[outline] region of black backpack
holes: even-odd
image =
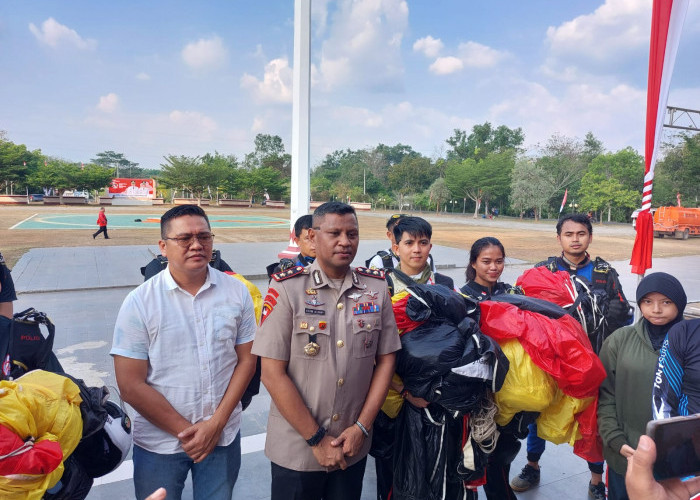
[[[63,369],[52,350],[54,341],[55,331],[54,325],[44,313],[37,311],[32,307],[14,315],[12,320],[0,316],[0,380],[15,379],[32,370],[41,369],[55,373],[64,374]],[[42,325],[48,334],[42,331]]]
[[[145,266],[140,268],[141,273],[144,277],[144,282],[156,275],[167,267],[168,261],[167,257],[160,255],[158,255],[150,262]],[[232,268],[221,258],[221,254],[219,250],[213,250],[211,259],[209,265],[214,268],[223,272],[233,272]]]

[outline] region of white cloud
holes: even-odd
[[[83,38],[74,30],[57,22],[54,18],[50,17],[42,23],[40,28],[32,23],[29,24],[29,30],[36,38],[41,43],[56,48],[62,45],[70,45],[82,50],[90,50],[95,48],[97,44],[96,40]]]
[[[449,56],[439,57],[429,66],[429,70],[436,75],[445,75],[454,73],[462,70],[465,68],[487,68],[496,66],[502,60],[508,56],[507,52],[498,50],[482,44],[473,41],[469,41],[464,43],[460,43],[457,50],[458,56]]]
[[[116,110],[119,103],[119,97],[114,93],[110,93],[100,97],[97,109],[105,113],[112,113]]]
[[[203,38],[188,44],[184,47],[181,54],[184,62],[191,68],[197,70],[204,70],[215,69],[223,66],[227,59],[228,53],[221,38],[216,35],[208,39]]]
[[[439,75],[444,75],[453,73],[461,70],[465,66],[462,60],[456,57],[450,56],[437,58],[429,67],[429,70],[433,73]]]
[[[401,43],[408,24],[408,6],[405,0],[341,0],[336,7],[328,29],[329,35],[322,45],[320,62],[318,66],[320,87],[325,91],[344,86],[359,86],[377,91],[393,91],[403,88],[401,79],[404,72],[401,56]]]
[[[250,90],[257,101],[269,103],[289,103],[292,99],[292,71],[286,58],[274,59],[266,64],[262,81],[246,72],[241,78],[240,84],[242,88]]]
[[[458,51],[462,60],[467,67],[482,68],[495,66],[497,64],[506,56],[506,53],[476,42],[470,41],[459,45]]]
[[[260,133],[264,131],[266,126],[266,123],[264,118],[258,116],[254,117],[253,122],[251,128],[251,132],[256,133]]]
[[[367,128],[377,128],[383,125],[383,119],[381,115],[368,109],[348,106],[340,106],[332,109],[332,117],[339,121],[343,121],[345,125],[366,127]]]
[[[632,50],[646,48],[649,38],[652,0],[606,0],[604,4],[597,8],[593,13],[579,16],[556,27],[550,26],[547,30],[546,40],[553,54],[561,57],[576,56],[601,61],[612,61],[624,56]]]
[[[419,39],[414,42],[413,47],[413,51],[423,53],[427,57],[432,58],[437,57],[440,52],[444,46],[443,42],[439,39],[440,38],[436,39],[431,36],[430,35]]]
[[[144,72],[139,72],[135,77],[137,80],[146,81],[150,80],[151,78],[149,74]]]
[[[211,118],[202,113],[194,111],[188,111],[172,110],[168,116],[168,121],[173,125],[177,127],[185,127],[191,130],[196,130],[204,134],[208,134],[217,130],[217,123]]]

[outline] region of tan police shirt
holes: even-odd
[[[288,361],[287,373],[297,388],[305,404],[318,424],[326,428],[330,436],[337,436],[357,420],[369,390],[376,356],[395,352],[401,347],[387,286],[380,271],[361,268],[349,269],[342,284],[338,290],[316,262],[305,268],[298,266],[273,276],[263,308],[263,317],[251,351],[258,356]],[[277,465],[297,471],[323,471],[328,470],[318,463],[306,441],[282,416],[273,401],[270,408],[265,449],[266,456]],[[371,442],[371,434],[357,455],[346,459],[349,466],[367,456]]]

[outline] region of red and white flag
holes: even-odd
[[[645,152],[645,168],[644,185],[642,193],[642,206],[636,224],[637,232],[630,263],[634,274],[643,275],[652,265],[653,229],[653,219],[650,211],[655,164],[658,154],[671,80],[681,33],[688,6],[689,0],[654,0],[653,4],[648,77]]]
[[[568,193],[568,189],[569,188],[565,189],[565,192],[560,209],[559,214],[561,214],[563,210],[567,199]]]

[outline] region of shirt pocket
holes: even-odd
[[[240,317],[240,311],[232,309],[218,309],[213,312],[213,327],[215,340],[220,341],[235,341],[237,334],[237,330]]]
[[[324,320],[310,320],[307,317],[295,319],[292,333],[291,350],[291,357],[305,359],[312,362],[317,361],[327,360],[330,347],[330,339],[329,330],[327,324]],[[319,326],[322,322],[324,325],[323,329]],[[318,347],[312,346],[313,341]]]
[[[361,315],[353,316],[353,323],[352,328],[353,336],[352,340],[353,344],[353,355],[357,358],[362,358],[376,355],[378,343],[382,325],[380,314],[365,314]]]

